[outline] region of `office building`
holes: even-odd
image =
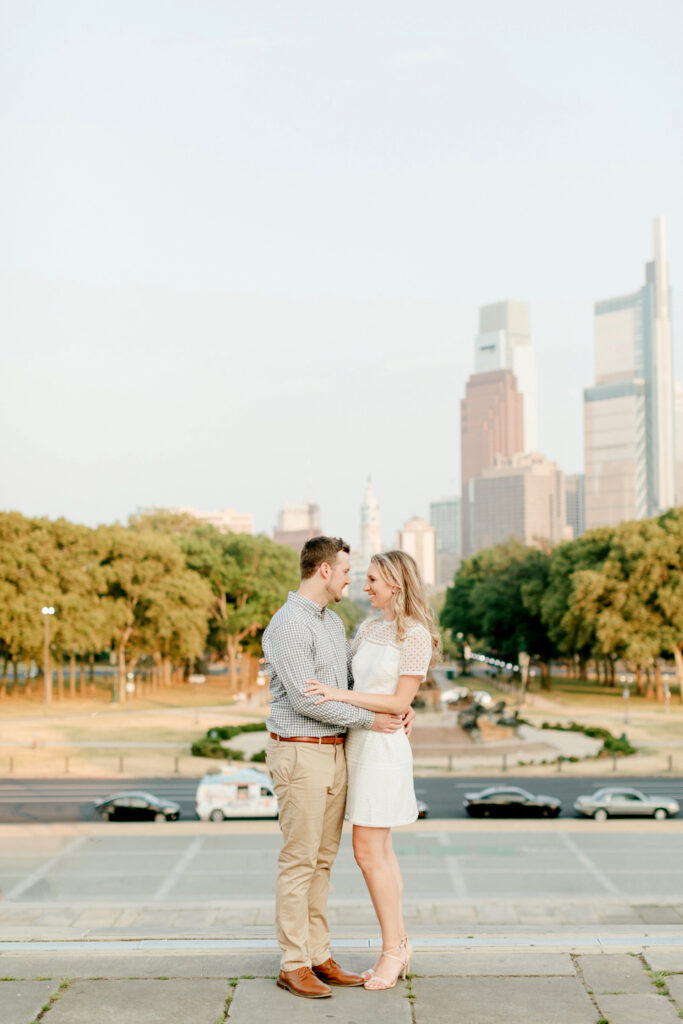
[[[461,403],[462,539],[461,555],[465,558],[477,548],[473,546],[472,517],[473,492],[471,484],[484,470],[493,466],[496,456],[508,457],[524,450],[523,396],[518,389],[515,375],[507,369],[474,374],[468,381],[465,396]]]
[[[349,595],[353,600],[364,601],[363,587],[366,581],[367,572],[371,557],[382,550],[380,517],[379,508],[370,477],[369,476],[360,510],[360,537],[358,546],[353,548],[351,552],[351,582]]]
[[[565,477],[566,509],[566,524],[571,528],[573,537],[577,538],[585,532],[584,489],[584,474],[573,474]]]
[[[564,476],[559,466],[537,452],[527,454],[518,453],[509,457],[496,456],[493,466],[485,470],[472,482],[473,496],[473,547],[475,551],[514,539],[528,546],[545,541],[556,543],[568,538],[571,534],[566,522],[566,502]]]
[[[435,529],[437,550],[436,563],[436,586],[450,585],[461,561],[462,540],[461,507],[461,498],[453,497],[430,503],[430,525]]]
[[[676,506],[683,505],[683,387],[676,381],[675,386],[675,441],[676,463]]]
[[[319,507],[315,504],[286,505],[278,514],[278,521],[274,531],[273,538],[275,542],[285,545],[299,553],[308,539],[323,534],[320,524]]]
[[[433,527],[425,520],[416,517],[407,521],[399,532],[397,540],[397,547],[409,554],[415,559],[424,582],[426,586],[433,587],[436,582],[436,533]]]
[[[595,339],[595,385],[584,390],[585,516],[587,529],[658,514],[672,506],[676,499],[676,471],[671,304],[663,217],[654,220],[654,260],[646,265],[646,281],[635,293],[597,302],[594,309]]]
[[[501,301],[480,308],[479,333],[475,340],[475,374],[484,373],[496,370],[509,370],[516,376],[517,386],[524,399],[524,443],[519,450],[534,451],[538,449],[538,420],[537,377],[535,355],[530,329],[529,305],[523,302]]]

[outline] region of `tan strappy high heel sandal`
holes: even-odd
[[[393,980],[387,979],[376,973],[374,968],[370,970],[370,976],[364,984],[364,988],[373,991],[383,991],[395,987],[399,975],[405,980],[413,950],[405,936],[399,945],[386,950],[382,950],[380,958],[384,957],[396,960],[401,965]],[[401,955],[396,955],[397,951]]]

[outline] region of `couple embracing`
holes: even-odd
[[[278,986],[304,998],[330,997],[330,985],[361,986],[373,991],[391,988],[408,967],[412,950],[402,921],[402,874],[392,848],[391,827],[412,823],[417,817],[409,736],[414,719],[411,704],[430,665],[439,654],[439,638],[415,561],[401,550],[375,555],[370,563],[364,588],[377,615],[364,620],[350,646],[341,620],[327,605],[340,600],[350,578],[349,546],[339,538],[317,537],[308,541],[301,552],[301,584],[273,617],[263,636],[263,648],[270,675],[271,703],[266,761],[278,800],[282,845],[279,858],[276,900],[277,935],[282,954]],[[331,958],[327,912],[330,871],[339,846],[344,818],[353,825],[353,852],[366,882],[381,929],[382,951],[375,965],[359,975],[345,971]]]

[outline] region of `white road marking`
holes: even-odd
[[[25,878],[10,890],[4,894],[4,900],[12,900],[16,899],[47,875],[53,868],[56,864],[66,857],[71,855],[84,844],[87,840],[86,836],[81,835],[74,839],[57,854]]]
[[[576,842],[566,832],[559,832],[558,837],[563,844],[576,858],[583,866],[607,891],[614,895],[623,896],[621,891],[580,848]]]
[[[167,875],[158,888],[153,897],[154,900],[161,900],[171,889],[176,882],[182,875],[188,865],[198,852],[203,844],[203,837],[198,837],[187,848],[183,854],[178,860],[173,868]]]
[[[443,865],[448,872],[455,895],[458,899],[468,898],[470,895],[467,885],[459,863],[458,857],[454,855],[447,855],[443,861]],[[430,837],[435,836],[439,845],[444,846],[450,846],[449,835],[443,831],[438,833],[427,833]]]

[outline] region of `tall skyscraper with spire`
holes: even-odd
[[[659,514],[674,505],[676,500],[675,473],[676,469],[671,302],[666,255],[664,218],[659,217],[654,220],[654,259],[646,265],[645,284],[634,293],[596,302],[594,312],[595,336],[595,385],[584,390],[585,510],[586,529]]]

